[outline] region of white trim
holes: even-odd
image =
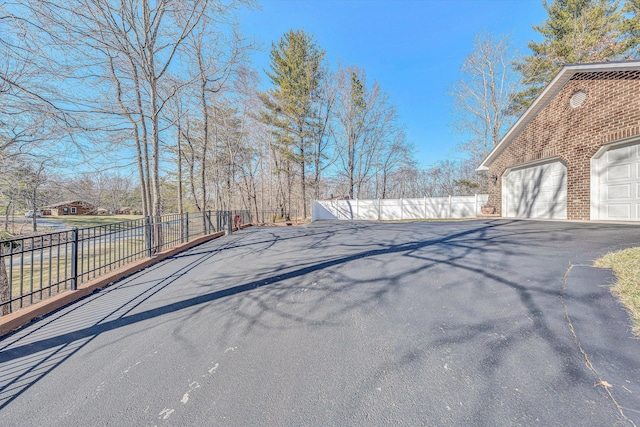
[[[600,175],[597,169],[599,165],[599,160],[607,150],[602,151],[603,146],[590,160],[590,220],[600,220],[600,190],[599,192]]]
[[[634,145],[640,141],[640,137],[638,135],[618,140],[602,145],[598,151],[594,155],[591,160],[601,158],[604,154],[606,152],[613,148],[617,148],[626,145]]]
[[[516,164],[518,165],[513,165],[505,169],[503,176],[504,176],[514,170],[525,168],[542,164],[556,162],[554,161],[559,161],[565,165],[565,167],[567,166],[566,162],[558,155],[553,155],[555,156],[546,157],[542,159],[538,159],[522,163]]]
[[[524,129],[548,103],[564,86],[575,74],[582,72],[602,72],[621,71],[640,70],[640,61],[628,61],[624,62],[619,62],[588,64],[568,65],[564,66],[556,76],[544,89],[533,102],[530,106],[516,122],[482,162],[476,171],[486,171],[496,159]]]

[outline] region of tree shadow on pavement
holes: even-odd
[[[554,381],[573,383],[587,380],[582,362],[575,357],[576,349],[567,333],[549,325],[548,316],[554,316],[561,293],[562,275],[558,276],[558,268],[566,268],[576,249],[569,244],[576,229],[584,230],[584,225],[546,225],[544,236],[536,223],[488,220],[447,224],[374,224],[322,225],[271,230],[249,229],[224,241],[202,245],[137,275],[56,313],[0,341],[0,410],[99,335],[151,319],[161,320],[171,313],[184,312],[188,317],[215,301],[220,317],[229,322],[243,321],[244,333],[248,335],[256,328],[275,328],[320,326],[335,327],[344,316],[354,311],[374,312],[391,306],[398,296],[409,289],[411,281],[419,280],[424,292],[444,300],[450,311],[442,314],[446,321],[429,324],[433,329],[421,333],[422,344],[436,350],[472,343],[479,353],[473,356],[488,377],[496,374],[511,348],[524,337],[541,340],[555,358],[564,360],[565,369]],[[494,317],[483,321],[484,312],[472,313],[469,291],[471,285],[474,294],[510,292],[511,303],[523,309],[521,325],[508,313],[502,317],[498,308]],[[148,300],[169,288],[180,285],[187,276],[199,293],[149,308]],[[424,350],[403,349],[396,360],[386,364],[420,366],[428,359]],[[553,267],[541,273],[538,265],[530,267],[526,264],[527,255],[538,248],[555,249],[543,255]],[[306,291],[304,312],[295,308],[295,301],[284,303],[293,293]],[[167,267],[167,263],[175,263],[177,268],[159,280],[150,278],[155,271]],[[370,381],[377,382],[391,368],[383,364]],[[225,304],[228,299],[242,297],[251,307],[250,311],[239,303]],[[90,306],[94,317],[77,319],[78,312]],[[251,261],[251,267],[237,269],[238,259]],[[519,271],[512,271],[514,257],[522,263]],[[490,419],[477,416],[472,422],[490,423]],[[473,412],[483,414],[479,399]],[[486,340],[487,334],[498,334],[493,338]],[[537,278],[529,284],[527,277]],[[363,403],[353,401],[354,408]]]

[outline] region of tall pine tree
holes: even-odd
[[[277,140],[283,156],[295,165],[299,176],[303,217],[306,218],[307,211],[306,184],[306,168],[309,156],[308,149],[312,133],[312,127],[315,126],[313,105],[322,77],[322,63],[325,53],[304,30],[290,30],[276,43],[272,44],[270,70],[266,73],[273,85],[271,90],[259,95],[265,107],[260,118],[274,127]]]
[[[623,10],[624,15],[624,20],[622,24],[623,37],[629,50],[629,57],[636,58],[640,58],[640,0],[626,0]]]
[[[529,106],[546,85],[565,64],[600,62],[622,59],[626,57],[632,46],[623,39],[622,34],[623,14],[618,0],[555,0],[550,3],[545,0],[543,4],[548,14],[548,19],[534,29],[544,37],[541,42],[531,41],[528,46],[532,53],[524,57],[522,62],[516,62],[515,67],[522,75],[525,89],[516,95],[512,107],[513,113],[521,113]]]

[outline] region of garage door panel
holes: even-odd
[[[622,185],[614,185],[608,186],[607,191],[607,200],[613,201],[618,200],[630,200],[632,192],[631,191],[631,184],[624,184]]]
[[[621,165],[617,166],[612,166],[607,168],[607,177],[608,181],[623,180],[628,179],[632,176],[631,171],[631,165]]]
[[[543,203],[547,203],[552,200],[552,195],[551,191],[542,191],[538,194],[537,199],[538,201]]]
[[[607,215],[609,219],[623,220],[627,220],[631,219],[631,208],[630,204],[617,205],[613,204],[609,204],[607,207]]]
[[[558,161],[510,171],[503,181],[503,193],[506,199],[506,217],[566,219],[566,167]]]

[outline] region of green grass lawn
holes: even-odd
[[[9,258],[4,262],[7,267],[7,275],[11,283],[13,296],[26,295],[33,291],[33,296],[26,296],[23,302],[23,306],[29,306],[32,299],[34,303],[65,290],[65,283],[55,284],[71,277],[71,257],[68,247],[59,252],[57,247],[50,251],[46,249],[40,252],[32,259],[29,252],[24,258],[17,256],[13,259],[12,268],[9,269]],[[124,266],[129,263],[146,256],[144,237],[132,237],[125,242],[121,241],[116,244],[89,244],[82,250],[78,260],[78,284],[82,283]],[[70,287],[70,281],[66,280],[66,286]],[[18,308],[16,301],[14,309]]]
[[[595,263],[596,267],[611,268],[615,274],[617,279],[616,285],[612,288],[612,292],[619,296],[620,300],[629,310],[633,319],[633,330],[636,335],[640,337],[640,247],[637,247],[624,250],[618,252],[610,253],[599,259]]]
[[[68,215],[64,216],[46,216],[42,219],[50,220],[63,223],[71,227],[83,228],[115,223],[125,221],[137,219],[142,219],[143,215]]]

